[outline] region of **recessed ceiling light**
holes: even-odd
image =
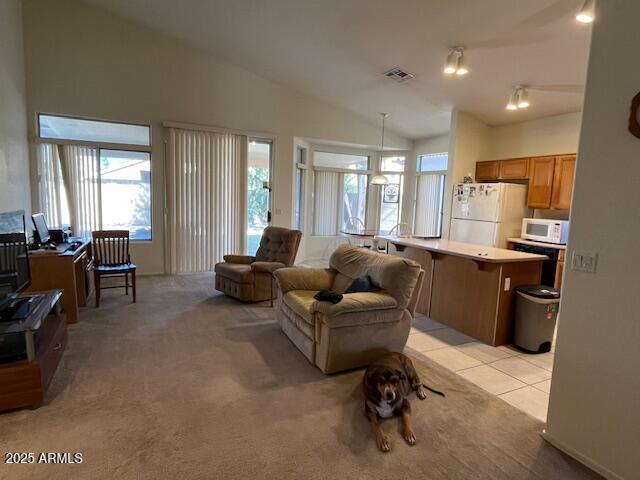
[[[576,20],[582,23],[588,24],[594,21],[595,15],[595,0],[585,0],[584,4],[576,16]]]

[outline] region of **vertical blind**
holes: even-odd
[[[326,235],[328,236],[337,235],[338,211],[339,172],[316,170],[314,174],[314,235]]]
[[[172,128],[169,131],[169,158],[167,183],[169,200],[170,260],[170,273],[210,272],[225,254],[241,252],[244,246],[244,228],[246,216],[245,202],[246,188],[245,182],[247,147],[246,136]]]
[[[68,204],[65,190],[63,186],[62,173],[59,155],[57,145],[43,143],[38,145],[38,169],[39,179],[38,188],[40,209],[44,214],[49,225],[54,226],[59,226],[70,222]]]
[[[93,230],[102,230],[101,200],[100,167],[98,149],[90,147],[75,145],[59,145],[58,150],[64,181],[64,187],[69,198],[69,208],[70,220],[75,236],[90,236]]]
[[[427,236],[439,236],[441,233],[441,215],[443,198],[444,174],[425,174],[418,176],[417,193],[416,198],[415,229],[415,234]]]

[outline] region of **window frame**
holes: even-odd
[[[36,141],[39,143],[51,143],[67,145],[82,145],[97,148],[107,148],[115,150],[140,151],[151,153],[153,141],[153,129],[151,123],[144,123],[115,120],[110,120],[102,118],[71,115],[43,112],[36,112]],[[97,122],[148,127],[149,131],[149,140],[148,145],[129,144],[125,143],[107,142],[95,142],[84,140],[61,139],[55,138],[41,137],[40,126],[40,118],[42,115],[64,118]]]
[[[344,194],[344,174],[350,174],[365,175],[367,187],[365,191],[365,217],[363,220],[365,226],[369,226],[370,214],[370,191],[369,184],[370,176],[375,172],[372,168],[372,162],[375,161],[375,152],[371,151],[345,148],[323,145],[312,145],[308,150],[306,168],[313,173],[312,178],[311,193],[310,202],[312,210],[310,216],[312,223],[312,229],[311,236],[328,238],[341,236],[344,202],[343,198]],[[316,233],[315,224],[316,208],[316,181],[315,172],[325,171],[338,173],[337,198],[337,212],[335,230],[335,235],[320,235]],[[320,166],[316,166],[314,162],[315,152],[317,152],[340,155],[353,155],[367,157],[367,169],[363,170]]]
[[[381,153],[379,160],[381,169],[385,158],[401,157],[404,158],[403,166],[403,170],[401,171],[381,170],[380,173],[386,176],[398,175],[400,179],[399,187],[400,187],[397,219],[396,224],[402,223],[402,209],[404,202],[404,198],[407,162],[407,155],[400,152],[387,152],[387,154]],[[378,205],[377,220],[377,230],[381,231],[382,217],[382,207],[384,195],[384,185],[380,189],[380,196]]]
[[[294,160],[294,187],[293,191],[294,197],[294,206],[292,214],[292,226],[299,229],[303,233],[306,231],[305,226],[306,218],[307,196],[307,179],[309,170],[309,151],[308,147],[300,145],[296,145],[295,149],[296,153],[296,157]],[[299,219],[297,227],[296,225],[296,205],[298,201],[301,203],[298,205],[299,213]],[[296,194],[298,187],[298,174],[300,173],[300,186],[297,197]]]
[[[154,191],[153,193],[154,175],[152,146],[153,138],[153,126],[149,123],[130,122],[119,120],[110,120],[102,118],[81,116],[46,112],[36,112],[35,117],[35,127],[37,132],[34,142],[39,143],[59,145],[80,145],[96,149],[99,162],[101,157],[101,150],[115,150],[129,152],[147,153],[149,157],[150,213],[150,239],[130,239],[130,243],[153,243],[154,239]],[[40,136],[40,115],[68,118],[98,122],[111,123],[148,127],[149,131],[149,145],[126,144],[106,142],[93,142],[89,141],[51,138],[44,138]],[[40,203],[40,197],[37,202]]]
[[[415,231],[416,227],[418,191],[420,177],[428,175],[442,175],[442,189],[440,201],[440,210],[439,215],[440,219],[439,226],[439,232],[438,236],[433,238],[442,238],[442,234],[444,225],[444,211],[445,207],[447,178],[449,171],[449,161],[448,157],[449,152],[438,152],[418,154],[416,158],[416,169],[414,191],[413,206],[412,231],[414,235],[418,235]],[[443,155],[447,153],[447,164],[446,169],[440,170],[428,170],[424,171],[420,170],[422,157]]]

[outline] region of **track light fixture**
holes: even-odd
[[[468,67],[464,58],[464,47],[454,47],[449,53],[446,58],[445,66],[443,72],[447,75],[451,75],[455,74],[459,76],[463,76],[469,73]]]
[[[595,15],[595,0],[585,0],[582,7],[579,11],[576,16],[576,21],[587,24],[593,22]]]
[[[511,94],[508,102],[506,106],[506,110],[514,111],[520,109],[527,109],[530,105],[528,91],[525,87],[520,86],[516,86],[514,90]]]

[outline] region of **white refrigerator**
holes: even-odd
[[[499,183],[476,183],[464,184],[454,184],[451,226],[450,231],[450,240],[462,242],[502,248],[506,248],[506,239],[510,237],[520,237],[522,219],[530,215],[527,206],[527,186],[519,184]]]

